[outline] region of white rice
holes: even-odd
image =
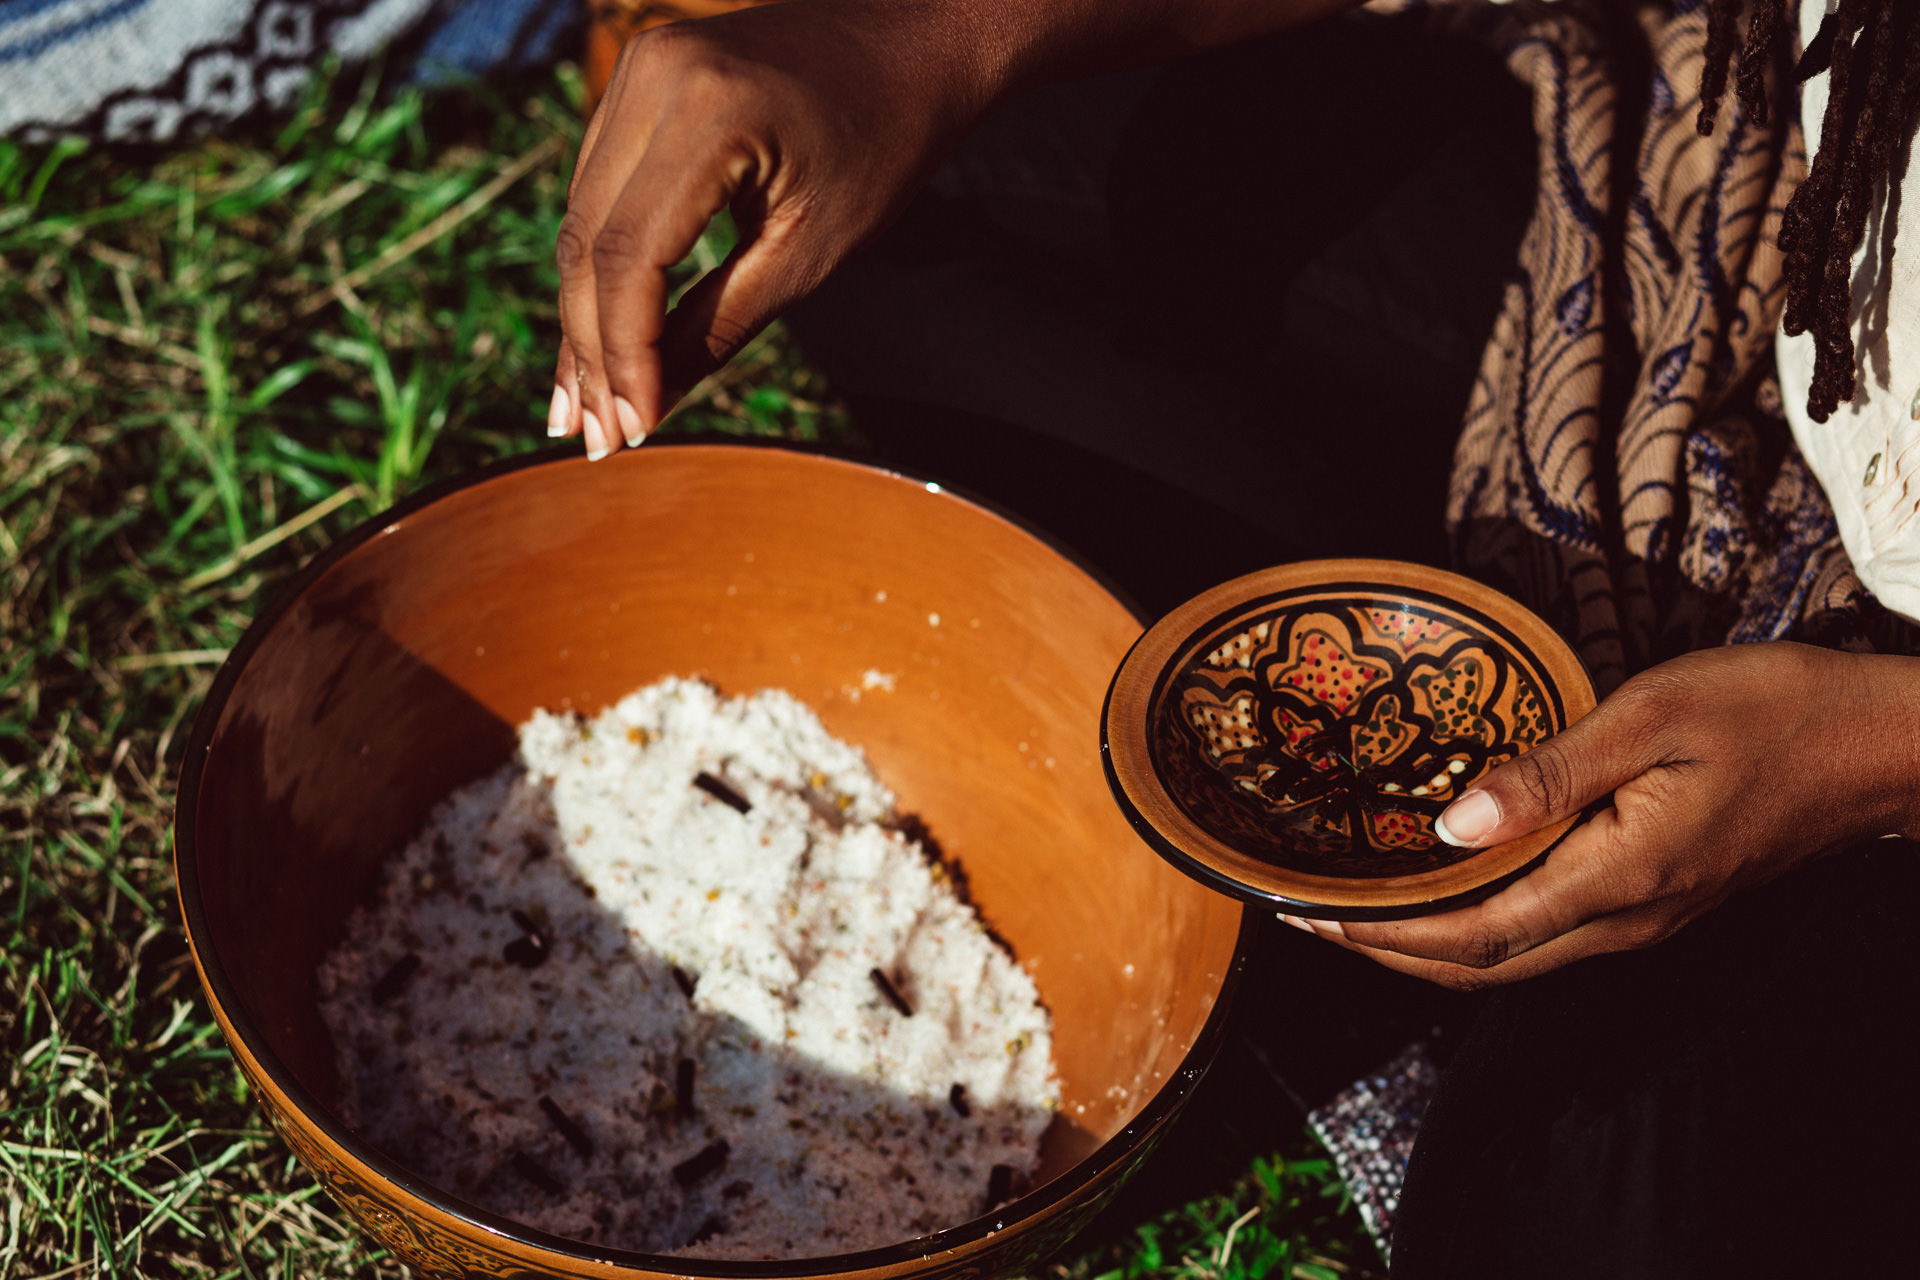
[[[881,1247],[962,1223],[989,1209],[989,1186],[1030,1176],[1056,1097],[1048,1018],[1031,980],[955,893],[947,870],[893,825],[893,799],[856,750],[830,737],[810,710],[779,690],[727,701],[701,682],[671,679],[637,692],[591,721],[539,712],[521,730],[520,761],[449,796],[400,856],[317,973],[321,1013],[335,1040],[343,1115],[374,1145],[460,1198],[555,1235],[648,1252],[735,1259],[799,1258]],[[721,779],[752,807],[744,813],[692,784],[701,772]],[[903,1017],[872,973],[885,973],[912,1013]],[[692,1110],[683,1108],[684,1059],[692,1062]]]

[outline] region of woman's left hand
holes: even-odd
[[[1865,838],[1920,828],[1920,658],[1849,654],[1780,641],[1699,651],[1657,666],[1630,681],[1586,717],[1553,739],[1493,772],[1448,808],[1442,819],[1451,842],[1476,847],[1498,844],[1577,813],[1612,793],[1612,804],[1572,831],[1539,867],[1477,905],[1430,917],[1387,923],[1309,922],[1315,931],[1392,967],[1462,990],[1519,980],[1593,954],[1652,946],[1746,886],[1765,882],[1814,857]]]

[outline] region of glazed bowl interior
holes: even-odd
[[[1558,733],[1594,706],[1591,684],[1574,654],[1542,620],[1508,597],[1473,580],[1420,565],[1381,560],[1328,560],[1281,565],[1222,584],[1175,609],[1143,635],[1116,673],[1102,727],[1115,797],[1149,841],[1192,874],[1249,900],[1320,918],[1380,920],[1442,910],[1490,891],[1526,869],[1569,828],[1571,820],[1487,850],[1460,850],[1440,840],[1434,820],[1479,779]]]
[[[443,1196],[370,1148],[334,1116],[333,1047],[316,1011],[312,974],[379,870],[448,791],[511,758],[515,726],[537,708],[592,712],[665,675],[701,676],[729,695],[782,687],[815,708],[830,733],[863,747],[877,772],[964,871],[978,909],[1032,975],[1053,1015],[1061,1098],[1032,1191],[994,1216],[933,1238],[949,1258],[1003,1246],[994,1230],[1085,1214],[1149,1144],[1213,1051],[1241,944],[1242,909],[1173,870],[1135,837],[1109,798],[1098,756],[1098,714],[1109,675],[1141,628],[1131,612],[1071,561],[1011,521],[927,483],[834,458],[769,448],[690,443],[648,448],[601,463],[548,461],[499,469],[347,539],[309,572],[230,657],[202,714],[182,792],[177,847],[183,905],[202,976],[236,1053],[283,1132],[379,1203],[445,1234],[473,1225],[513,1257],[574,1275],[657,1268],[687,1274],[798,1274],[913,1269],[928,1244],[813,1264],[760,1268],[663,1260],[560,1242]]]

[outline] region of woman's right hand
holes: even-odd
[[[966,7],[908,0],[805,0],[649,30],[629,41],[585,138],[556,248],[564,335],[549,423],[551,436],[583,434],[591,457],[641,442],[686,391],[724,362],[781,310],[819,284],[836,265],[898,212],[958,135],[996,98],[1002,84],[988,32],[957,20]],[[737,249],[668,310],[667,269],[687,257],[712,216],[730,207],[741,234]]]
[[[549,422],[552,436],[584,435],[590,457],[640,442],[681,397],[897,214],[961,134],[1004,96],[1035,83],[1160,59],[1307,21],[1357,0],[787,0],[783,3],[652,29],[628,42],[586,135],[556,249],[563,337]],[[688,255],[712,216],[730,207],[741,236],[734,252],[667,311],[667,270]]]

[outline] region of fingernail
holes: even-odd
[[[566,389],[556,385],[550,407],[547,422],[547,434],[551,439],[566,436],[571,415],[571,401]]]
[[[1447,808],[1434,822],[1435,833],[1445,842],[1456,847],[1474,847],[1501,821],[1497,804],[1487,792],[1475,789],[1469,792]]]
[[[1279,914],[1278,918],[1287,924],[1298,929],[1312,933],[1313,929],[1312,925],[1302,918],[1285,914]]]
[[[614,396],[614,405],[618,422],[623,437],[628,447],[638,447],[644,440],[647,434],[637,410],[627,398],[620,396]]]
[[[589,461],[597,461],[609,455],[613,450],[596,415],[590,410],[583,410],[584,435],[587,446],[587,457]]]

